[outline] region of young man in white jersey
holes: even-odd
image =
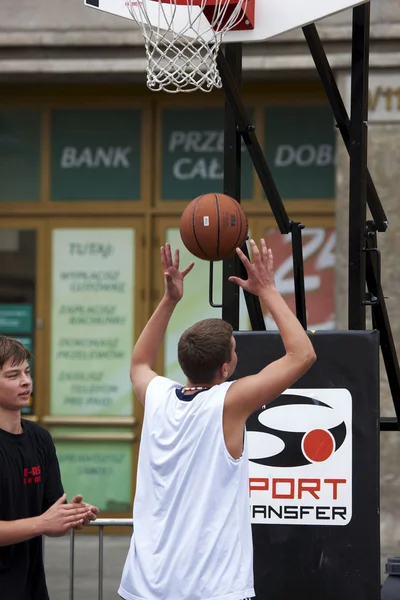
[[[136,395],[145,408],[138,465],[137,483],[133,514],[134,530],[118,594],[125,600],[243,600],[254,596],[253,577],[253,560],[248,487],[248,460],[245,423],[253,412],[274,399],[298,380],[314,363],[316,356],[307,334],[274,286],[272,253],[262,238],[260,248],[251,240],[252,264],[238,248],[237,253],[247,271],[248,279],[230,278],[231,282],[259,297],[274,319],[280,331],[286,352],[282,358],[268,365],[257,374],[234,381],[227,381],[234,373],[237,361],[231,325],[219,319],[209,319],[199,322],[183,333],[178,345],[178,359],[188,381],[185,386],[158,375],[153,369],[171,316],[183,294],[183,280],[193,267],[193,262],[180,273],[178,250],[172,258],[170,245],[160,248],[166,293],[136,343],[132,357],[130,375]]]

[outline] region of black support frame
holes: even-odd
[[[303,27],[303,32],[332,111],[337,126],[350,157],[349,203],[349,273],[348,326],[350,330],[362,330],[366,328],[366,307],[371,306],[373,325],[380,333],[380,344],[396,414],[396,418],[381,418],[381,431],[400,430],[400,369],[380,279],[380,256],[377,244],[377,232],[385,232],[389,224],[367,166],[369,45],[370,41],[370,2],[353,8],[351,82],[351,119],[348,115],[334,76],[315,25],[311,24]],[[307,328],[302,245],[302,224],[293,222],[289,218],[248,115],[240,95],[242,75],[242,44],[229,44],[218,56],[218,66],[225,93],[225,133],[226,137],[224,191],[240,201],[241,173],[241,139],[245,143],[281,233],[292,235],[293,261],[295,285],[296,314],[305,329]],[[237,288],[229,283],[228,277],[233,274],[243,275],[243,267],[236,257],[223,262],[223,318],[232,324],[235,330],[239,330],[239,297]],[[258,298],[247,293],[246,299],[252,330],[266,329]],[[372,216],[372,221],[366,222],[366,212],[367,204]],[[242,249],[248,254],[245,245]]]
[[[292,244],[294,260],[294,277],[296,297],[296,306],[297,316],[306,330],[307,326],[304,284],[304,271],[301,232],[303,228],[302,224],[290,221],[282,200],[255,132],[255,126],[251,123],[241,97],[237,82],[241,80],[241,68],[238,64],[238,54],[242,52],[241,45],[237,44],[231,44],[225,48],[225,54],[220,50],[218,57],[218,66],[224,88],[226,108],[225,113],[225,160],[224,191],[240,201],[240,182],[230,170],[234,163],[238,164],[237,156],[240,152],[234,144],[233,134],[228,127],[233,124],[236,137],[236,144],[240,144],[239,139],[243,139],[270,205],[281,234],[292,233]],[[224,270],[223,293],[223,318],[232,324],[233,328],[238,330],[239,316],[239,305],[233,303],[232,298],[237,293],[225,278],[226,273],[232,274],[231,268],[236,260],[238,271],[243,277],[244,268],[236,257],[223,262],[228,264]],[[253,329],[260,330],[266,328],[258,299],[250,294],[245,294],[251,324]],[[245,245],[243,250],[248,257],[247,249]],[[236,195],[232,194],[232,190],[236,190]],[[255,328],[252,323],[260,325]]]
[[[242,138],[241,133],[236,125],[236,114],[227,97],[225,101],[224,154],[224,193],[234,198],[239,202],[241,201],[241,150]],[[222,318],[231,324],[235,331],[239,331],[239,287],[229,282],[229,276],[239,273],[241,277],[245,277],[245,269],[236,255],[223,261],[223,289]],[[239,92],[241,86],[242,70],[242,48],[241,44],[228,45],[225,51],[225,57],[227,68],[236,75],[236,84]],[[245,291],[244,295],[251,324],[253,330],[265,330],[265,324],[259,298]],[[242,248],[243,252],[249,257],[246,243]]]

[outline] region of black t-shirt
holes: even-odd
[[[0,429],[0,520],[9,521],[38,516],[47,510],[63,493],[59,467],[54,445],[51,436],[45,429],[30,421],[22,420],[23,434],[15,435]],[[42,537],[38,536],[27,541],[7,546],[0,546],[0,600],[49,600],[45,578],[42,551]]]

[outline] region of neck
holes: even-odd
[[[210,388],[210,386],[197,386],[187,385],[182,388],[182,393],[200,391],[204,391]]]
[[[182,389],[182,393],[192,393],[195,391],[207,390],[211,388],[215,385],[217,385],[223,381],[221,381],[216,379],[211,382],[207,383],[195,383],[188,381]]]
[[[10,411],[0,408],[0,428],[10,433],[15,434],[20,434],[24,431],[21,425],[21,414],[19,410]]]

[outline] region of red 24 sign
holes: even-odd
[[[335,325],[334,286],[335,248],[336,234],[334,229],[314,228],[307,228],[302,231],[305,286],[308,329],[333,329]],[[293,263],[291,235],[282,235],[278,230],[269,230],[266,234],[267,245],[272,249],[274,257],[275,284],[278,290],[284,297],[291,309],[295,312],[294,280],[293,273]],[[273,321],[266,315],[267,328],[273,328]]]

